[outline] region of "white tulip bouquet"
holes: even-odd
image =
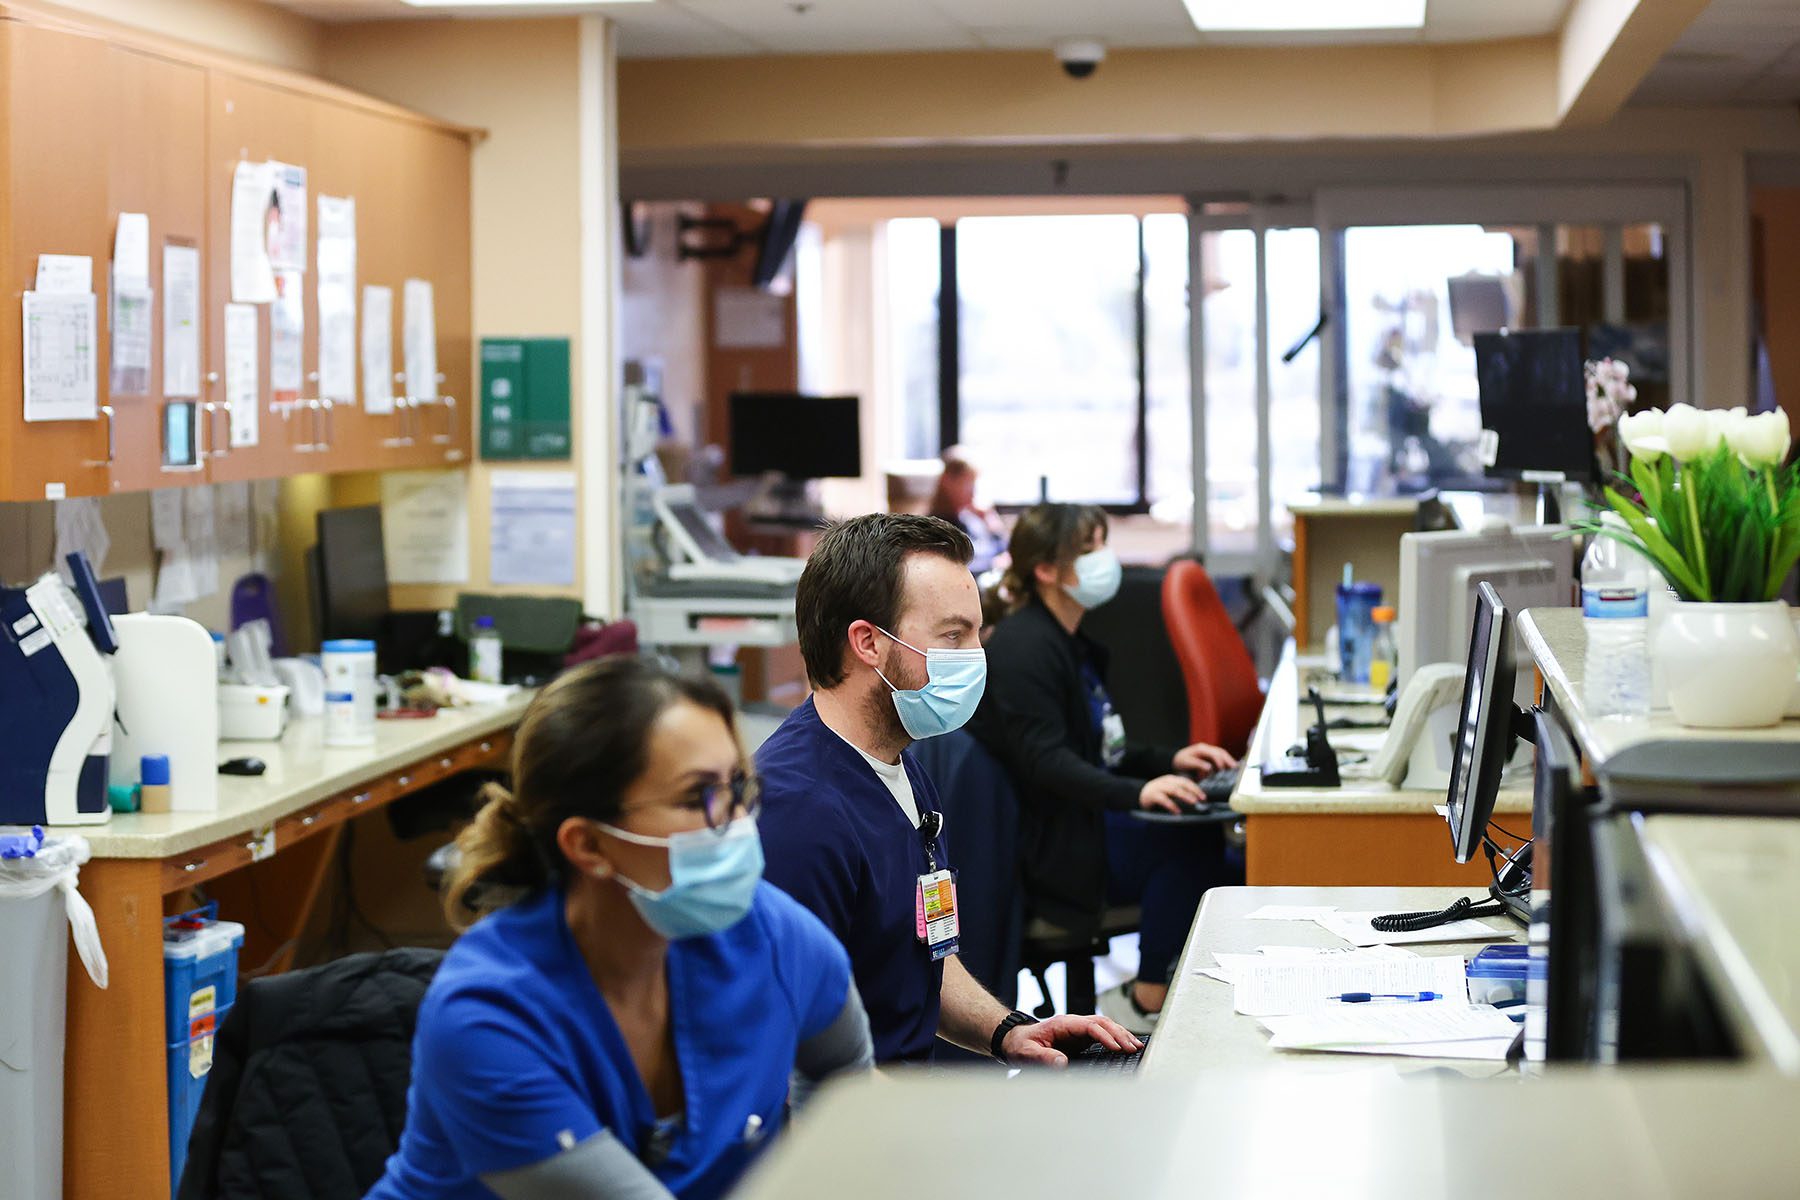
[[[1603,490],[1607,505],[1624,519],[1629,530],[1606,527],[1596,519],[1579,525],[1588,534],[1612,537],[1642,552],[1653,562],[1684,601],[1750,603],[1775,600],[1800,557],[1800,473],[1786,462],[1792,442],[1788,417],[1780,410],[1750,417],[1743,408],[1704,411],[1679,403],[1666,412],[1654,410],[1618,418],[1619,435],[1629,455],[1629,481],[1638,493],[1635,501],[1610,485]]]

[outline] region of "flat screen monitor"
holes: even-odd
[[[321,510],[317,517],[316,591],[321,640],[343,638],[378,640],[390,608],[380,506],[367,506]]]
[[[1559,476],[1568,480],[1588,480],[1594,473],[1592,433],[1588,427],[1579,330],[1553,329],[1474,334],[1480,410],[1489,476],[1544,481]]]
[[[1468,863],[1480,848],[1495,804],[1501,775],[1512,748],[1513,732],[1515,665],[1510,651],[1511,617],[1495,588],[1485,583],[1478,586],[1478,599],[1471,635],[1447,798],[1447,818],[1452,832],[1456,862]]]
[[[1590,819],[1591,792],[1582,784],[1581,759],[1561,720],[1547,711],[1534,713],[1535,739],[1530,947],[1527,1001],[1527,1049],[1534,1061],[1585,1061],[1593,1056],[1595,974],[1592,968],[1597,954],[1597,920]]]
[[[790,479],[853,478],[862,475],[859,404],[857,396],[815,396],[796,393],[733,392],[729,400],[729,444],[732,472],[740,477],[775,472]]]
[[[1551,525],[1403,534],[1400,546],[1400,579],[1397,639],[1399,687],[1404,688],[1419,667],[1434,663],[1463,662],[1479,584],[1490,582],[1512,613],[1535,607],[1569,607],[1574,603],[1575,551],[1566,526]]]

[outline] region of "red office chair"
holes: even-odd
[[[1164,620],[1184,678],[1188,702],[1190,741],[1218,745],[1240,758],[1246,751],[1264,702],[1255,664],[1203,565],[1189,558],[1172,563],[1163,579],[1162,601]]]

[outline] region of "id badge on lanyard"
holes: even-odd
[[[917,878],[915,897],[916,936],[929,950],[934,962],[959,951],[959,926],[954,875],[949,869],[939,869],[936,859],[935,843],[942,826],[941,813],[929,812],[922,815],[920,828],[930,869]]]

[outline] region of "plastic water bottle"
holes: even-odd
[[[503,643],[491,616],[476,617],[470,641],[471,667],[471,678],[479,682],[499,684],[502,680],[502,657]]]
[[[1650,706],[1650,670],[1647,640],[1649,590],[1653,583],[1650,569],[1641,556],[1613,538],[1595,535],[1581,565],[1581,591],[1586,638],[1584,702],[1594,716],[1647,717]],[[1612,513],[1604,513],[1601,520],[1610,527],[1626,529],[1623,519]]]

